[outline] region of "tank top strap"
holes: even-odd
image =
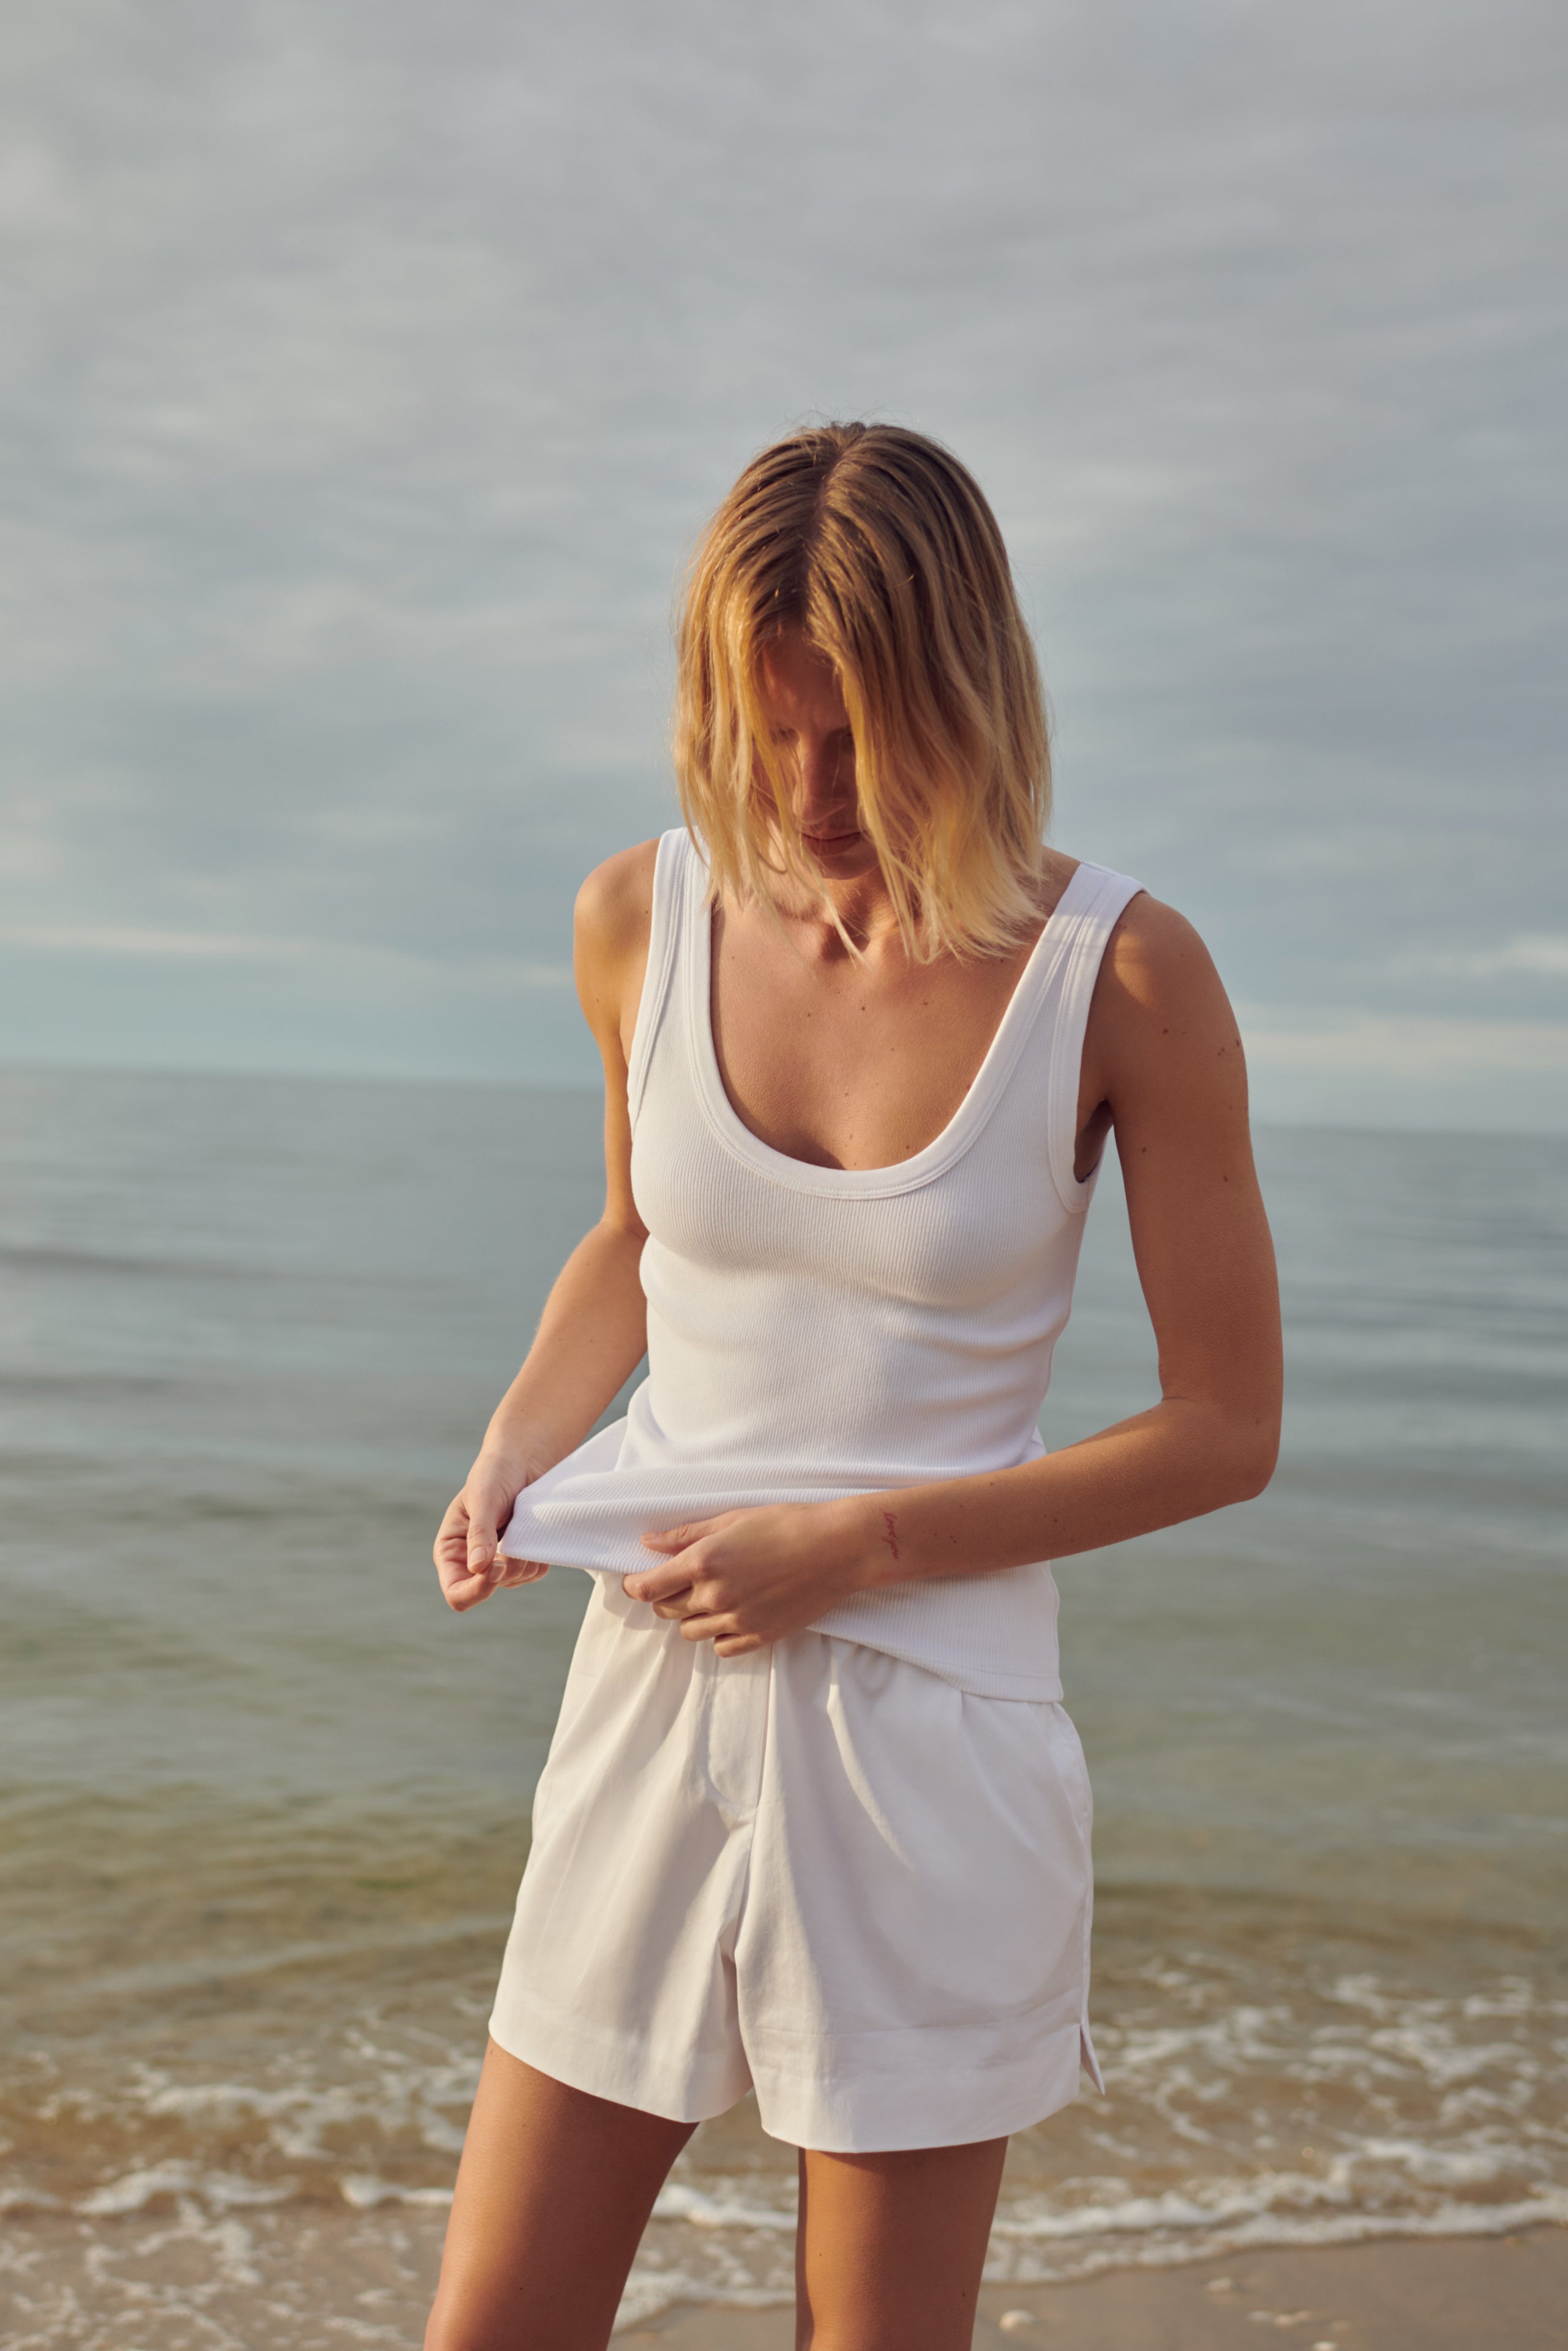
[[[628,1065],[628,1106],[631,1123],[635,1126],[644,1094],[657,1040],[668,1022],[672,992],[678,993],[677,975],[683,967],[682,941],[689,926],[693,878],[702,876],[701,861],[686,830],[681,826],[661,835],[656,852],[647,963]]]
[[[1082,861],[1047,927],[1054,950],[1037,974],[1040,1000],[1031,1010],[1050,1016],[1031,1022],[1031,1045],[1043,1055],[1047,1121],[1047,1155],[1053,1185],[1065,1209],[1082,1215],[1092,1196],[1098,1169],[1080,1184],[1074,1172],[1082,1052],[1092,994],[1107,942],[1126,905],[1145,886],[1134,878]]]

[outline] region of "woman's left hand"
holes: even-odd
[[[628,1596],[652,1603],[657,1616],[679,1622],[685,1640],[712,1640],[719,1656],[744,1655],[811,1624],[865,1582],[857,1521],[852,1508],[834,1505],[775,1505],[739,1510],[641,1539],[647,1549],[664,1555],[664,1563],[622,1579]]]

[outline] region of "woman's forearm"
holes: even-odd
[[[1256,1416],[1222,1410],[1212,1404],[1168,1396],[1152,1409],[1056,1453],[1001,1472],[865,1496],[831,1505],[854,1559],[854,1582],[862,1588],[938,1576],[984,1572],[1066,1556],[1124,1541],[1249,1498],[1265,1486],[1274,1462],[1278,1425],[1271,1400],[1261,1401]]]
[[[492,1416],[481,1451],[523,1466],[529,1479],[537,1478],[580,1445],[643,1357],[646,1343],[646,1304],[638,1272],[644,1235],[639,1230],[602,1221],[577,1246],[552,1287],[528,1358]]]
[[[990,1475],[868,1493],[832,1503],[757,1506],[643,1537],[651,1565],[623,1579],[628,1594],[682,1624],[683,1638],[714,1641],[719,1656],[737,1656],[817,1622],[849,1594],[932,1578],[986,1573],[1097,1548],[1239,1501],[1261,1489],[1272,1464],[1277,1421],[1272,1394],[1259,1393],[1256,1407],[1167,1395],[1157,1406],[1060,1453]]]

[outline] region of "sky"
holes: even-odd
[[[795,0],[787,11],[723,0],[58,0],[11,18],[0,103],[0,1061],[561,1082],[596,1074],[569,977],[571,896],[601,856],[678,820],[666,755],[672,587],[704,519],[753,450],[809,417],[874,414],[936,434],[971,465],[998,513],[1040,645],[1054,716],[1059,847],[1129,871],[1198,923],[1237,1002],[1262,1118],[1568,1131],[1568,875],[1563,812],[1568,20],[1555,0]]]

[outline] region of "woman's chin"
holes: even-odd
[[[874,849],[865,834],[858,831],[824,838],[802,835],[804,845],[822,872],[831,878],[852,878],[869,871],[876,862]]]

